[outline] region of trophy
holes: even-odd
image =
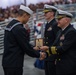
[[[37,38],[39,39],[35,39],[35,45],[36,47],[40,47],[43,46],[43,39],[41,38]]]

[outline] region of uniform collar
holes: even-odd
[[[55,19],[54,17],[53,19],[52,19],[46,23],[49,23]]]
[[[64,31],[69,25],[66,26],[66,27],[61,30]]]

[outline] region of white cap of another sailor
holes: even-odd
[[[33,12],[29,7],[22,5],[20,5],[20,8],[18,8],[26,12],[31,15],[33,14]]]
[[[58,14],[58,17],[62,16],[63,17],[67,17],[72,18],[74,16],[72,14],[66,11],[64,11],[59,9],[57,10]]]
[[[47,12],[52,11],[56,12],[57,10],[58,9],[54,6],[45,4],[44,7],[44,8],[43,12]]]

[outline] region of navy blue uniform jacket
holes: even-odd
[[[72,25],[69,25],[66,29],[62,31],[60,37],[59,35],[59,39],[56,39],[56,43],[55,41],[54,44],[57,48],[57,53],[56,66],[56,73],[61,75],[62,74],[67,74],[76,72],[76,31],[73,27]]]
[[[25,54],[26,54],[32,57],[36,57],[39,58],[40,54],[36,51],[35,51],[31,45],[29,43],[28,38],[28,34],[24,27],[23,28],[23,24],[17,24],[16,26],[12,26],[15,24],[19,22],[20,21],[18,21],[14,19],[15,20],[13,20],[7,25],[4,36],[4,50],[2,62],[3,67],[23,67],[24,55]]]

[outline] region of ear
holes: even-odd
[[[67,19],[66,17],[65,22],[68,22],[68,18]]]
[[[26,17],[26,13],[22,15],[24,16],[22,17]]]
[[[54,15],[54,12],[52,10],[51,14]]]

